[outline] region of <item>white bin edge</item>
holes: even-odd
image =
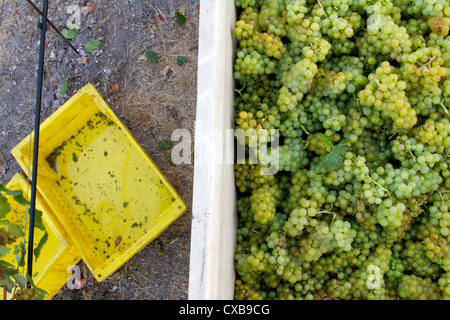
[[[229,300],[234,298],[234,283],[235,279],[234,256],[237,222],[235,204],[234,165],[233,167],[234,147],[226,133],[228,129],[233,129],[234,109],[233,104],[234,94],[233,65],[234,41],[231,31],[235,27],[236,15],[234,0],[201,0],[200,7],[197,108],[194,157],[194,175],[190,257],[189,300]]]

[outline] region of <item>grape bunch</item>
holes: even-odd
[[[377,126],[382,126],[385,120],[390,119],[393,121],[392,125],[396,128],[401,128],[408,129],[413,127],[417,122],[416,111],[411,106],[405,91],[407,85],[405,81],[400,80],[393,66],[389,62],[385,61],[376,69],[376,72],[369,75],[369,82],[364,89],[359,92],[360,104],[366,106],[372,109],[366,109],[370,115],[369,119],[371,123]]]
[[[314,77],[318,71],[317,65],[308,58],[305,58],[293,65],[291,69],[282,75],[282,82],[283,86],[280,88],[277,103],[281,112],[285,112],[294,109],[297,103],[299,103],[303,98],[304,94],[308,92],[313,83]]]
[[[30,287],[29,288],[17,289],[15,293],[14,292],[13,300],[35,300],[39,298],[40,294],[40,293],[36,288]]]
[[[0,245],[3,246],[9,245],[15,242],[16,241],[16,237],[15,234],[12,233],[3,228],[0,228]]]
[[[448,0],[236,0],[237,21],[232,34],[236,40],[234,67],[235,90],[234,117],[237,141],[246,158],[238,160],[234,167],[236,191],[237,230],[236,235],[235,264],[236,276],[235,299],[362,300],[450,299],[450,72],[450,4]],[[269,138],[263,129],[274,130]]]

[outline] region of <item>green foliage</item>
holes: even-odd
[[[173,144],[172,141],[165,139],[161,140],[160,140],[158,144],[159,144],[159,146],[163,149],[169,149],[172,145]]]
[[[146,50],[145,55],[151,62],[155,65],[159,63],[160,56],[155,52],[150,50]]]
[[[63,86],[60,91],[60,94],[63,95],[69,90],[69,79],[66,79]]]
[[[69,39],[74,39],[76,37],[77,33],[77,29],[63,29],[61,32],[61,33],[65,38],[71,40]]]
[[[183,66],[186,62],[186,56],[178,56],[177,60],[177,64],[180,66]]]
[[[341,141],[337,146],[333,146],[329,138],[323,135],[324,142],[326,140],[327,149],[329,153],[325,155],[320,158],[320,162],[326,170],[335,170],[340,168],[343,164],[343,159],[344,155],[347,151],[351,144],[346,140]]]
[[[0,281],[0,286],[3,290],[2,299],[6,298],[6,293],[13,293],[13,299],[18,300],[42,300],[47,292],[35,286],[32,279],[28,274],[25,276],[20,274],[25,266],[25,257],[27,253],[23,241],[16,241],[25,236],[24,227],[15,219],[12,221],[8,219],[8,214],[13,212],[17,218],[17,209],[9,204],[7,197],[11,197],[19,206],[25,206],[28,204],[21,190],[10,190],[0,183]],[[34,259],[37,260],[44,246],[48,239],[48,234],[43,223],[41,211],[35,209],[35,227],[44,232],[33,252]],[[2,259],[12,252],[16,259],[16,265]]]
[[[85,46],[85,50],[87,53],[91,53],[96,50],[101,43],[101,41],[97,39],[98,40],[92,40],[87,42]]]
[[[180,25],[181,25],[185,24],[187,20],[186,19],[185,14],[184,16],[181,12],[177,11],[176,14],[176,23]]]

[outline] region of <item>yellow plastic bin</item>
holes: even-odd
[[[77,249],[63,229],[54,222],[51,218],[52,214],[50,209],[41,195],[37,192],[36,199],[36,209],[42,211],[42,221],[48,236],[47,240],[33,265],[33,281],[36,286],[46,291],[45,300],[50,300],[66,283],[72,274],[70,273],[71,267],[75,265],[80,261],[81,257]],[[19,225],[25,230],[26,221],[25,206],[19,204],[14,200],[12,196],[5,196],[12,210],[5,218],[12,223]],[[10,190],[21,190],[26,197],[27,182],[22,175],[16,174],[9,182],[6,187]],[[18,265],[12,249],[9,254],[2,259],[14,265]],[[34,234],[35,246],[44,234],[42,230],[35,228]],[[27,269],[25,256],[25,266],[19,269],[19,274],[25,273]],[[24,238],[18,238],[15,244],[23,243]],[[28,231],[25,235],[25,239],[28,240]],[[12,294],[8,296],[11,298]]]
[[[59,221],[79,250],[84,261],[99,282],[105,279],[155,238],[187,210],[183,200],[131,134],[121,122],[92,85],[88,84],[77,93],[45,121],[41,125],[40,134],[37,188],[52,210],[55,220]],[[26,173],[29,166],[29,153],[30,137],[27,137],[13,149],[12,153],[22,168]]]

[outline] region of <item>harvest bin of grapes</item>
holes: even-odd
[[[49,209],[47,213],[52,220],[65,231],[89,269],[99,282],[106,278],[161,233],[187,209],[183,200],[167,180],[124,125],[120,121],[92,85],[88,84],[80,90],[52,115],[41,124],[40,130],[37,190]],[[13,149],[12,153],[24,171],[28,172],[30,137],[27,137]]]
[[[450,170],[450,125],[448,108],[450,104],[450,2],[443,0],[393,0],[371,1],[345,0],[236,0],[236,1],[201,1],[198,100],[196,139],[196,168],[194,177],[193,228],[191,250],[190,298],[211,299],[450,299]],[[249,156],[242,162],[227,162],[234,149],[220,132],[234,129],[237,145],[245,143]],[[276,132],[267,141],[269,146],[261,153],[258,141],[265,132]],[[240,134],[250,132],[245,141]]]

